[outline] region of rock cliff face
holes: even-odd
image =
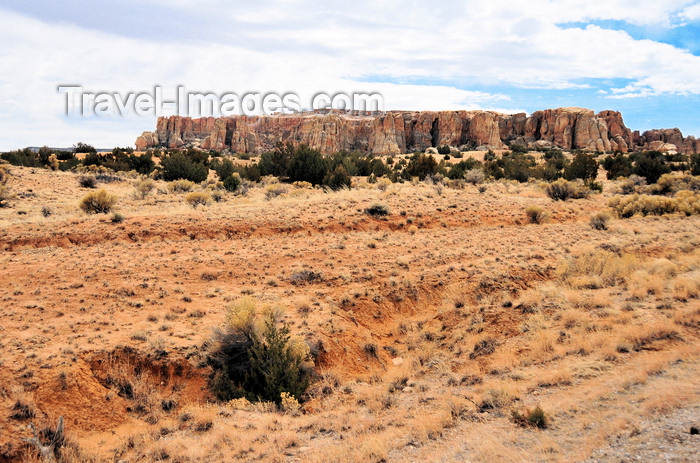
[[[195,119],[178,116],[158,118],[156,132],[145,132],[134,142],[138,150],[159,146],[172,148],[193,147],[218,150],[229,149],[236,152],[259,153],[272,149],[277,142],[304,143],[325,153],[347,150],[356,150],[382,154],[398,154],[444,145],[501,149],[513,143],[528,147],[555,147],[566,149],[627,152],[633,149],[652,149],[697,154],[700,150],[700,141],[692,137],[684,137],[679,129],[651,130],[641,135],[626,128],[619,111],[605,111],[595,114],[592,110],[581,108],[561,108],[537,111],[528,117],[525,113],[509,115],[486,111],[430,111],[416,112],[392,111],[381,114],[363,115],[332,112],[309,112],[290,115],[256,116],[207,117]]]

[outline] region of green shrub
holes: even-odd
[[[150,174],[154,170],[155,164],[152,158],[152,154],[145,153],[140,155],[129,154],[126,159],[129,170],[133,170],[141,174],[146,175]]]
[[[86,188],[95,188],[97,183],[95,176],[83,175],[78,177],[78,182],[81,187]]]
[[[305,363],[309,353],[309,347],[300,338],[291,336],[288,326],[280,320],[280,312],[271,307],[258,308],[253,299],[243,298],[236,301],[227,308],[227,320],[225,330],[216,332],[216,343],[208,358],[215,374],[210,379],[211,390],[218,399],[224,401],[244,397],[249,400],[282,402],[283,397],[301,399],[309,384],[311,371]]]
[[[633,171],[635,174],[646,178],[648,184],[656,183],[659,178],[665,173],[670,173],[670,167],[665,163],[665,159],[661,153],[650,151],[652,152],[646,152],[636,157]]]
[[[133,155],[133,148],[122,148],[116,147],[111,152],[105,153],[89,152],[82,161],[83,166],[95,166],[108,168],[112,171],[135,171],[146,176],[154,170],[155,165],[150,152],[140,155]],[[74,166],[78,160],[72,152],[69,158],[66,154],[60,155],[59,153],[58,159],[64,161],[58,165],[61,170],[67,170],[69,166]]]
[[[444,155],[448,155],[451,153],[451,149],[449,145],[444,145],[437,148],[438,155],[439,154]]]
[[[421,180],[425,180],[426,176],[435,174],[439,166],[433,156],[420,153],[413,155],[404,169],[402,175],[405,179],[410,179],[413,177],[417,177]]]
[[[520,142],[518,141],[511,141],[509,145],[509,148],[512,152],[516,153],[520,153],[524,154],[528,152],[528,148]]]
[[[72,151],[75,154],[81,153],[90,154],[96,154],[97,152],[94,146],[81,142],[79,142],[73,146]]]
[[[295,352],[290,343],[290,331],[286,324],[282,324],[280,328],[271,313],[265,320],[260,338],[256,337],[248,351],[250,363],[250,369],[246,376],[244,388],[261,400],[280,402],[284,391],[299,400],[309,385],[309,375],[302,367],[303,358]]]
[[[367,214],[376,217],[389,215],[391,209],[386,204],[378,203],[374,203],[363,211]]]
[[[694,154],[690,156],[690,161],[689,166],[690,170],[690,174],[694,176],[700,176],[700,154]]]
[[[270,175],[282,178],[287,177],[288,166],[295,151],[294,146],[290,143],[284,144],[278,143],[275,150],[263,153],[260,158],[260,162],[258,163],[259,173],[262,176],[266,176]]]
[[[609,180],[613,180],[619,177],[628,177],[633,174],[633,163],[629,156],[622,154],[617,154],[614,156],[607,156],[602,163],[603,168],[607,171],[606,175]]]
[[[258,164],[245,165],[247,166],[239,165],[234,165],[235,172],[239,174],[241,178],[249,181],[256,182],[261,182],[261,172]]]
[[[540,179],[547,181],[553,181],[558,179],[563,176],[563,172],[548,161],[545,164],[537,166],[531,170],[531,174],[533,178]]]
[[[113,213],[110,219],[112,223],[118,224],[123,222],[125,218],[122,213],[116,212],[114,213]]]
[[[538,206],[531,206],[526,208],[525,212],[528,219],[530,223],[537,224],[541,224],[546,221],[549,216],[548,212],[547,212],[542,208]]]
[[[58,167],[60,171],[64,171],[65,172],[70,171],[76,168],[81,165],[80,159],[76,158],[78,157],[74,157],[64,161],[60,161]]]
[[[117,197],[115,195],[108,193],[105,189],[101,189],[90,193],[83,198],[80,203],[80,208],[85,212],[89,214],[100,213],[109,213],[117,201]]]
[[[18,166],[33,167],[41,167],[42,165],[38,155],[28,148],[21,149],[23,150],[18,150],[2,153],[1,158],[6,161],[12,165]]]
[[[295,150],[289,162],[287,170],[287,174],[290,181],[306,181],[314,185],[322,184],[327,171],[327,165],[326,161],[320,152],[305,145],[299,145]]]
[[[592,191],[590,192],[602,193],[603,191],[603,186],[601,183],[591,180],[587,182],[586,181],[585,186],[587,187]]]
[[[591,192],[588,188],[581,184],[562,179],[559,179],[547,185],[545,189],[546,194],[551,198],[555,200],[560,200],[564,201],[568,199],[576,199],[585,198],[589,196]]]
[[[164,158],[161,162],[163,178],[167,181],[171,181],[179,179],[185,179],[196,183],[203,182],[208,177],[209,169],[203,163],[195,162],[183,153],[176,153]]]
[[[547,164],[551,165],[553,167],[558,170],[564,169],[569,165],[569,161],[566,157],[561,149],[552,148],[554,149],[548,149],[545,151],[543,156]]]
[[[503,158],[495,162],[503,169],[503,175],[506,179],[515,180],[522,183],[527,182],[532,175],[533,171],[532,170],[535,165],[535,161],[531,156],[514,153],[507,155],[504,153]]]
[[[478,169],[483,170],[483,164],[471,157],[459,162],[451,165],[446,175],[448,178],[453,180],[458,179],[464,179],[466,172],[471,170]]]
[[[323,183],[329,187],[334,190],[338,190],[343,188],[350,187],[351,183],[351,179],[346,169],[342,166],[337,166],[333,172],[329,172],[324,179]]]
[[[232,192],[236,191],[240,186],[242,181],[240,175],[235,172],[225,178],[224,183],[224,188],[229,191]]]
[[[549,421],[543,409],[539,405],[533,409],[525,413],[524,415],[515,410],[512,411],[511,416],[514,422],[522,426],[526,426],[535,427],[541,429],[545,429],[548,427]]]
[[[214,201],[209,193],[200,191],[201,192],[191,192],[184,196],[185,202],[192,207],[196,209],[198,205],[207,206],[209,205]]]
[[[235,167],[232,161],[228,160],[229,159],[219,160],[217,159],[210,162],[209,167],[216,172],[220,180],[224,181],[229,177],[235,172]]]
[[[598,164],[592,155],[582,153],[578,153],[569,165],[564,171],[564,177],[568,180],[580,179],[586,181],[595,179],[598,171]]]

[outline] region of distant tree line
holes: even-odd
[[[205,151],[192,148],[180,150],[152,148],[140,155],[135,154],[132,148],[115,148],[109,153],[99,153],[90,145],[78,143],[69,151],[53,150],[44,146],[36,152],[27,148],[1,154],[2,159],[14,165],[33,167],[46,167],[69,170],[79,166],[103,166],[116,171],[133,171],[169,181],[181,179],[202,183],[212,169],[228,189],[236,189],[242,178],[257,183],[265,176],[276,176],[283,182],[307,182],[313,185],[337,189],[350,186],[352,176],[367,176],[371,181],[380,177],[388,177],[392,182],[440,176],[453,180],[464,179],[468,172],[478,170],[483,172],[482,178],[515,180],[522,183],[534,179],[550,182],[560,179],[572,180],[579,179],[593,189],[601,189],[595,181],[600,166],[604,167],[608,179],[636,175],[644,178],[648,184],[653,184],[665,173],[675,170],[689,171],[693,175],[700,175],[700,155],[667,154],[656,151],[645,151],[626,154],[617,153],[603,157],[600,153],[591,153],[575,150],[571,159],[558,149],[541,149],[543,158],[539,161],[525,150],[518,147],[498,155],[489,150],[485,153],[483,162],[470,157],[455,163],[447,162],[448,155],[438,156],[417,152],[408,157],[397,160],[390,156],[384,160],[371,154],[345,151],[324,155],[309,146],[278,143],[273,150],[263,153],[257,162],[250,162],[248,155],[237,155],[238,159],[225,156],[219,151]],[[156,156],[160,161],[160,166],[153,160]]]
[[[52,149],[45,146],[34,152],[29,148],[2,153],[1,158],[13,165],[29,167],[37,167],[56,168],[63,171],[68,171],[79,165],[88,166],[94,165],[107,167],[115,171],[136,171],[143,174],[149,174],[155,169],[155,164],[150,153],[146,153],[139,155],[134,154],[133,148],[115,148],[109,153],[98,153],[92,145],[79,142],[70,150],[62,150]],[[82,159],[77,154],[84,155]]]

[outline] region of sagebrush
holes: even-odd
[[[227,320],[225,329],[217,332],[215,346],[208,358],[215,372],[210,381],[211,390],[219,400],[226,401],[243,397],[253,401],[268,401],[280,404],[284,397],[300,400],[310,384],[311,371],[308,362],[309,348],[303,340],[290,334],[289,328],[281,319],[281,311],[271,306],[260,307],[252,298],[241,298],[227,308]]]
[[[104,188],[88,194],[81,200],[80,207],[83,211],[89,214],[102,213],[109,213],[118,200],[116,196],[107,192]]]

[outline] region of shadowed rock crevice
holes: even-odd
[[[439,129],[438,122],[439,124],[439,119],[435,119],[432,124],[431,131],[430,130],[431,142],[431,146],[433,147],[437,147],[439,142]]]

